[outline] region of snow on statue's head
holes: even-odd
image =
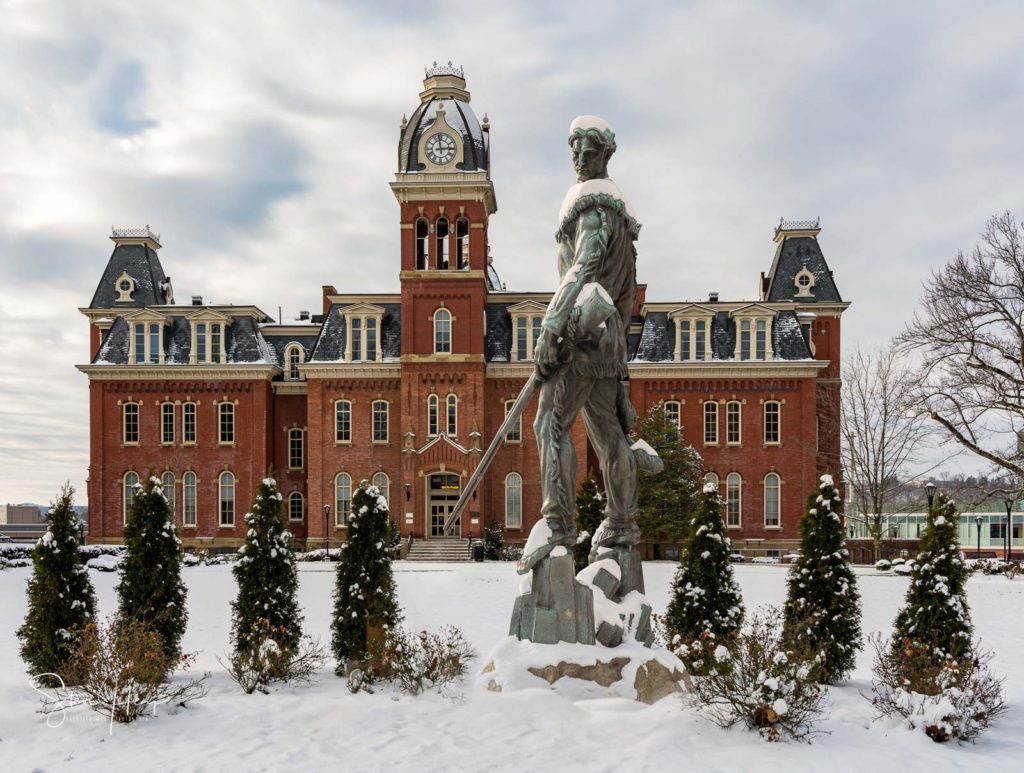
[[[617,148],[614,132],[608,122],[599,117],[591,115],[577,116],[572,122],[569,129],[568,144],[572,147],[574,164],[580,181],[608,176],[606,170],[608,161]]]

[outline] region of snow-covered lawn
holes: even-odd
[[[1024,579],[976,576],[967,586],[976,632],[995,653],[994,667],[1007,677],[1008,714],[974,746],[937,745],[924,735],[872,721],[871,705],[860,695],[869,691],[869,654],[863,651],[851,682],[830,690],[831,712],[814,744],[769,744],[743,729],[721,730],[672,697],[650,708],[616,698],[571,702],[547,689],[501,694],[486,693],[473,679],[447,696],[432,694],[414,698],[387,693],[351,695],[328,667],[315,684],[246,696],[226,676],[215,658],[228,649],[229,605],[235,586],[228,566],[186,568],[190,618],[183,649],[199,652],[197,669],[213,671],[208,697],[177,713],[110,729],[102,716],[74,711],[60,727],[47,727],[18,655],[14,632],[24,617],[27,568],[0,571],[0,770],[171,770],[494,771],[742,771],[749,770],[897,772],[924,771],[1019,770],[1024,763]],[[407,626],[418,629],[450,623],[459,626],[478,651],[474,677],[488,652],[506,633],[518,580],[511,563],[463,565],[398,563],[395,572]],[[868,571],[859,574],[866,631],[888,631],[905,591],[907,578]],[[302,564],[300,592],[308,631],[328,642],[333,564]],[[784,599],[785,568],[770,566],[736,566],[747,609]],[[657,612],[665,610],[673,563],[649,563],[644,566],[648,593]],[[91,572],[102,615],[113,611],[116,574]]]

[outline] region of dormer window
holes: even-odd
[[[163,335],[163,329],[166,322],[165,318],[154,312],[147,310],[130,311],[126,316],[130,331],[129,346],[129,362],[137,365],[148,364],[164,364]]]
[[[227,362],[226,341],[226,328],[231,322],[231,318],[221,312],[206,308],[202,308],[188,316],[191,326],[191,348],[189,360],[190,364],[218,364]]]
[[[301,375],[298,367],[304,362],[305,354],[302,345],[296,342],[291,342],[286,346],[284,354],[285,368],[285,380],[296,381],[301,380]]]
[[[813,289],[815,285],[815,278],[812,272],[804,265],[794,278],[794,283],[796,291],[795,297],[813,297]]]
[[[370,304],[360,303],[347,308],[344,312],[346,323],[346,339],[345,362],[374,362],[382,360],[381,339],[381,328],[384,308]]]
[[[546,309],[544,305],[535,301],[526,301],[509,308],[513,328],[512,345],[510,360],[514,362],[529,361],[534,360],[534,351],[542,331],[542,324]]]
[[[736,343],[734,351],[734,358],[742,360],[771,360],[774,355],[771,342],[771,327],[774,316],[774,311],[768,307],[757,304],[752,304],[730,312],[736,323]]]
[[[712,359],[711,334],[714,310],[707,307],[691,304],[670,312],[669,319],[676,321],[676,336],[674,357],[676,361],[704,361]]]
[[[136,289],[136,281],[124,270],[121,275],[115,281],[115,291],[117,295],[115,302],[130,302],[134,299],[132,297]]]

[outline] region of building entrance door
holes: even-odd
[[[427,500],[429,533],[429,537],[438,537],[456,535],[460,535],[460,524],[458,519],[450,524],[446,535],[445,528],[445,522],[457,503],[461,492],[460,476],[442,473],[429,475],[428,486],[428,496]]]

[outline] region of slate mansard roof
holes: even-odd
[[[675,322],[668,318],[668,312],[652,311],[645,316],[639,342],[635,350],[630,352],[631,362],[657,363],[673,361],[677,331]],[[794,311],[777,311],[771,326],[772,349],[774,359],[792,361],[813,359]],[[718,311],[713,315],[711,330],[711,361],[734,360],[737,322],[725,311]]]
[[[89,306],[90,308],[143,307],[163,305],[167,303],[168,281],[155,250],[146,244],[133,243],[131,244],[117,244],[108,262]],[[135,281],[136,285],[131,301],[117,301],[116,281],[125,272]]]
[[[309,362],[320,363],[335,363],[344,361],[347,324],[345,314],[348,309],[358,304],[333,304],[324,319],[322,328]],[[396,303],[376,304],[385,310],[381,321],[380,346],[384,360],[398,361],[401,353],[401,306]],[[372,298],[368,296],[367,301],[372,303]]]
[[[832,273],[824,257],[816,236],[806,235],[786,236],[779,245],[770,271],[764,278],[764,301],[771,302],[797,301],[801,303],[838,303],[842,301]],[[797,296],[796,277],[805,267],[814,276],[814,285],[810,296]]]
[[[255,320],[248,316],[236,316],[225,326],[224,343],[227,364],[270,365],[280,365],[282,361],[275,349],[261,334]],[[165,310],[161,310],[169,319],[169,324],[163,326],[162,343],[166,365],[188,365],[191,352],[191,321],[183,315],[167,315]],[[107,333],[92,364],[99,365],[132,365],[130,358],[130,324],[124,317],[117,317]],[[181,307],[193,311],[199,307]]]

